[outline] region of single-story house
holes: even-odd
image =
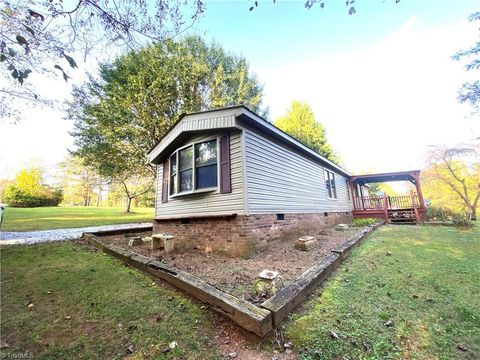
[[[352,214],[352,199],[349,184],[350,173],[296,140],[244,106],[233,106],[226,108],[183,115],[149,153],[149,160],[157,166],[157,193],[154,226],[154,232],[174,234],[176,247],[195,248],[206,251],[220,251],[236,256],[247,256],[253,251],[266,247],[270,241],[307,234],[311,229],[350,221]]]
[[[266,247],[270,241],[285,239],[306,235],[322,227],[348,222],[354,217],[375,217],[394,222],[419,222],[426,210],[420,186],[419,170],[353,176],[347,171],[293,138],[244,106],[234,106],[225,108],[183,115],[149,153],[149,160],[157,166],[157,190],[154,229],[154,233],[167,233],[175,236],[175,248],[195,248],[205,251],[219,251],[235,256],[247,256],[253,251]],[[368,182],[409,181],[416,187],[417,192],[406,196],[368,196]]]

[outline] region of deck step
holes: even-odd
[[[390,223],[395,224],[415,224],[417,223],[414,209],[389,209],[388,212],[388,218]]]

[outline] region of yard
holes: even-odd
[[[1,299],[2,320],[1,324],[2,346],[9,345],[1,353],[31,353],[34,359],[64,359],[121,358],[132,353],[138,357],[187,358],[209,359],[215,356],[215,350],[209,346],[212,317],[210,313],[172,289],[155,283],[153,279],[123,265],[109,256],[74,243],[51,243],[51,244],[6,248],[2,248]],[[170,344],[175,341],[177,345],[170,350]]]
[[[31,352],[35,358],[117,358],[127,356],[134,358],[219,358],[233,350],[237,353],[237,359],[271,359],[277,336],[270,335],[258,346],[258,340],[247,339],[229,320],[218,324],[219,316],[161,282],[153,279],[81,243],[57,243],[19,247],[3,247],[1,255],[1,281],[2,345],[9,344],[2,352]],[[294,352],[286,358],[315,359],[478,359],[480,355],[480,230],[478,225],[472,231],[461,231],[450,227],[386,226],[371,235],[332,276],[282,327],[287,341],[292,341]],[[178,344],[172,349],[168,346],[174,341]]]
[[[342,265],[321,291],[309,300],[302,313],[296,315],[286,329],[287,336],[293,343],[302,359],[479,359],[480,354],[480,228],[478,224],[472,231],[459,231],[452,227],[385,226],[372,235]]]
[[[4,214],[4,221],[1,230],[8,231],[28,231],[67,228],[128,223],[150,221],[154,218],[154,212],[153,208],[136,208],[130,213],[125,213],[122,208],[96,207],[66,207],[61,206],[57,207],[17,208],[6,207]]]

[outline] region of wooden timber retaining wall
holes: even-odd
[[[83,233],[83,239],[109,254],[138,269],[164,280],[203,302],[207,303],[215,310],[223,314],[245,329],[259,336],[263,337],[282,322],[294,308],[300,304],[314,287],[324,282],[329,276],[362,240],[382,224],[381,222],[367,228],[354,235],[346,241],[333,249],[331,254],[318,263],[314,265],[287,286],[259,306],[238,298],[211,285],[185,272],[153,259],[123,248],[103,242],[101,236],[108,233]]]

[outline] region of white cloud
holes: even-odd
[[[364,171],[371,168],[380,171],[402,170],[422,167],[422,157],[430,144],[455,143],[473,138],[473,133],[480,134],[478,121],[466,117],[470,110],[468,106],[458,104],[456,99],[458,87],[470,76],[460,65],[449,57],[458,50],[471,46],[475,39],[476,27],[469,23],[461,23],[451,27],[424,28],[414,16],[397,31],[369,49],[332,56],[320,56],[286,66],[259,71],[260,78],[265,83],[266,101],[270,106],[273,117],[282,114],[293,98],[306,101],[311,105],[317,117],[327,128],[328,138],[341,155],[348,169],[352,171]]]

